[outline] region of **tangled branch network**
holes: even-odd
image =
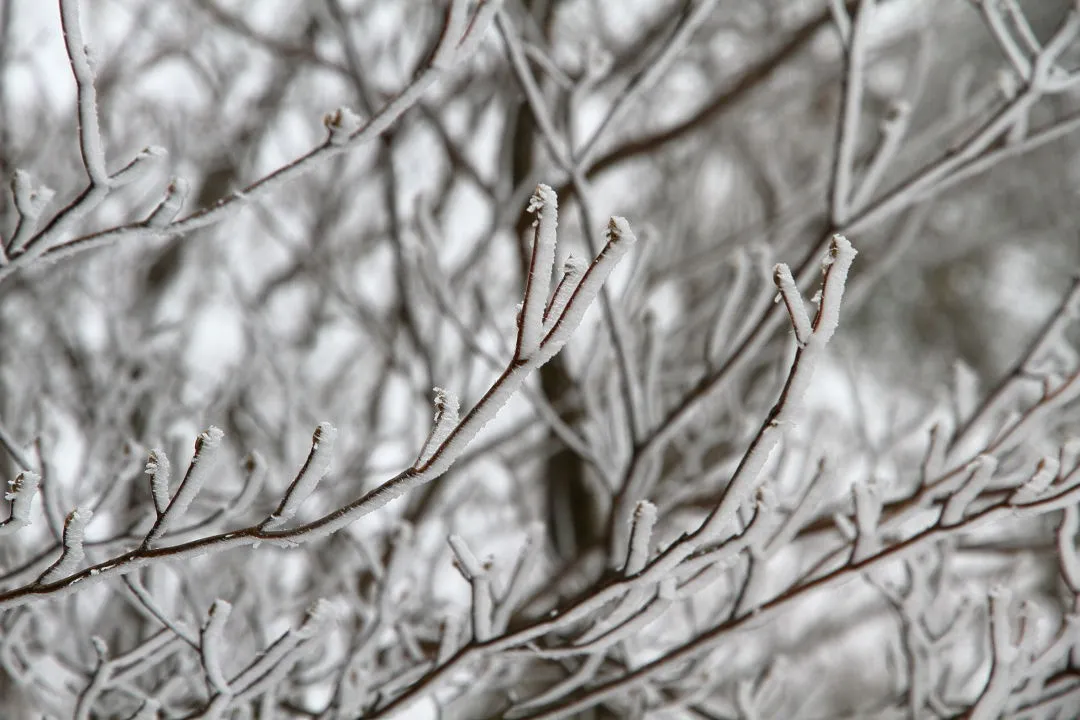
[[[0,197],[0,528],[0,717],[148,720],[368,720],[372,718],[975,718],[1068,720],[1080,715],[1080,443],[1077,439],[1079,282],[1028,313],[1047,317],[1002,376],[958,369],[948,389],[864,387],[838,331],[870,333],[849,318],[873,305],[913,253],[936,271],[1016,213],[1025,233],[1051,212],[1016,212],[976,181],[1033,185],[1014,167],[990,179],[990,170],[1069,137],[1078,127],[1080,13],[1070,6],[1055,25],[1018,0],[955,4],[979,24],[1000,67],[959,72],[932,97],[931,49],[949,50],[926,17],[945,17],[945,4],[868,0],[763,5],[687,0],[676,13],[652,3],[285,1],[293,13],[267,19],[266,3],[138,1],[94,4],[57,0],[75,104],[53,128],[17,90],[27,67],[11,18],[32,4],[0,0],[0,170],[12,191]],[[223,347],[230,310],[238,316],[236,364],[214,374],[190,360],[203,316]],[[159,70],[206,88],[207,113],[187,107],[177,120],[143,80]],[[1075,244],[1030,257],[1028,234],[1005,254],[1013,276],[1026,256],[1050,275]],[[1076,194],[1069,150],[1057,175],[1037,168],[1034,194]],[[89,39],[114,11],[131,23],[133,37]],[[836,417],[837,375],[850,380],[854,420]],[[325,96],[353,103],[322,114]],[[391,17],[407,31],[387,39]]]

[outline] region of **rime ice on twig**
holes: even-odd
[[[332,456],[337,433],[336,428],[327,421],[319,424],[313,435],[311,449],[304,465],[290,485],[277,509],[260,527],[265,530],[277,530],[295,516],[300,506],[314,491],[328,471]]]
[[[224,650],[224,628],[232,609],[231,604],[218,598],[209,609],[207,621],[201,629],[200,638],[200,648],[202,663],[208,684],[217,693],[227,695],[231,694],[229,683],[222,668],[222,657]]]
[[[856,209],[852,205],[853,195],[852,182],[855,169],[857,143],[863,102],[865,67],[871,19],[875,11],[876,0],[861,0],[854,17],[851,21],[845,44],[845,86],[833,166],[832,185],[830,195],[830,219],[834,228],[844,227]],[[844,31],[844,24],[842,20],[839,27]]]
[[[908,129],[912,108],[911,104],[902,100],[892,102],[880,124],[881,139],[872,159],[851,201],[851,208],[857,212],[868,206],[871,202],[877,189],[896,156]]]
[[[777,264],[774,269],[774,281],[780,293],[779,297],[785,302],[793,327],[797,342],[804,346],[809,339],[812,330],[810,318],[801,294],[796,284],[789,267],[785,264]]]
[[[625,218],[615,216],[610,218],[606,234],[608,242],[584,273],[575,286],[561,314],[555,320],[541,343],[544,362],[559,351],[580,323],[586,311],[593,301],[615,266],[636,241],[636,237]]]
[[[408,468],[373,490],[314,520],[296,527],[268,531],[258,525],[192,540],[169,547],[156,546],[172,524],[188,507],[206,479],[223,433],[212,427],[197,441],[195,457],[180,487],[139,548],[67,577],[65,583],[51,590],[50,595],[55,596],[74,591],[77,583],[90,583],[125,574],[146,563],[151,553],[156,561],[165,557],[179,559],[267,542],[287,546],[323,538],[376,511],[409,491],[441,476],[459,457],[472,440],[522,386],[529,375],[559,352],[576,329],[608,276],[635,239],[628,223],[623,218],[611,218],[608,229],[608,243],[575,283],[560,313],[550,315],[551,324],[544,334],[539,350],[522,363],[511,362],[472,409],[455,423],[448,393],[440,417],[440,434],[452,426],[445,438],[434,447],[422,466]],[[20,606],[41,597],[35,586],[27,585],[0,593],[0,609]],[[482,634],[491,628],[491,613],[482,606],[491,607],[493,597],[490,590],[480,593],[475,607],[489,624],[486,629],[483,619],[477,626]],[[248,482],[242,496],[250,498],[261,472],[258,467],[250,467]],[[233,679],[234,699],[246,693]],[[251,686],[262,686],[261,680]]]
[[[0,536],[15,532],[17,530],[30,524],[29,514],[40,483],[40,476],[33,472],[25,471],[16,476],[9,484],[10,489],[5,495],[5,499],[11,502],[10,517],[0,523]]]
[[[154,525],[144,539],[143,548],[151,548],[167,531],[171,523],[185,514],[189,506],[201,489],[216,461],[217,451],[224,434],[219,428],[212,426],[201,434],[195,444],[195,452],[184,479],[169,503],[165,511],[159,515]]]
[[[413,467],[419,468],[429,460],[437,449],[445,442],[459,422],[460,402],[456,394],[442,388],[434,388],[436,409],[432,429]]]
[[[543,321],[548,300],[552,268],[555,257],[556,233],[558,222],[558,200],[553,190],[547,185],[539,184],[531,200],[527,210],[536,214],[533,246],[520,318],[515,360],[519,362],[528,359],[538,350],[543,332]]]
[[[435,442],[430,438],[421,454],[422,459],[410,470],[434,477],[444,472],[485,424],[490,421],[508,399],[524,382],[527,375],[547,362],[559,352],[579,325],[588,309],[613,269],[636,239],[625,218],[611,217],[607,232],[608,242],[570,291],[564,307],[558,316],[551,315],[550,330],[546,329],[536,351],[527,357],[516,357],[483,398],[454,427],[448,422],[441,424],[443,413],[439,411],[433,434],[438,433],[441,439]],[[524,315],[533,293],[537,293],[537,286],[533,285],[522,304],[521,315]],[[400,482],[416,482],[418,475],[407,478],[400,478]],[[446,395],[446,410],[450,409],[451,395]],[[387,491],[385,486],[372,493],[377,495]],[[445,437],[441,437],[445,427],[451,428]]]
[[[174,177],[166,188],[165,196],[159,204],[146,220],[145,225],[151,228],[161,228],[166,226],[176,218],[183,206],[189,193],[190,185],[186,179],[179,177]]]
[[[829,249],[822,263],[824,276],[818,310],[808,337],[796,356],[780,398],[738,466],[721,501],[698,532],[705,538],[715,537],[730,527],[745,499],[751,496],[761,471],[773,449],[779,442],[784,423],[799,410],[813,376],[816,365],[839,324],[840,306],[848,274],[856,254],[849,241],[841,235],[834,235]]]
[[[7,246],[7,255],[19,254],[37,229],[41,215],[44,209],[51,201],[55,194],[53,190],[45,186],[39,186],[35,187],[29,173],[22,170],[16,170],[12,182],[12,192],[16,209],[18,213],[18,220],[14,233]]]
[[[441,665],[449,660],[460,647],[462,624],[457,613],[449,611],[443,619],[440,641],[436,657],[436,664]]]
[[[356,133],[362,128],[362,122],[360,117],[348,107],[342,107],[324,116],[323,122],[329,133],[329,143],[334,146],[340,146],[346,144],[351,138]]]
[[[66,48],[77,87],[80,148],[85,168],[92,185],[108,185],[108,177],[99,124],[94,72],[87,51],[87,45],[82,34],[79,0],[60,0],[60,12]]]
[[[1012,667],[1017,655],[1017,648],[1012,639],[1012,630],[1010,620],[1011,591],[1003,586],[997,586],[990,591],[990,622],[992,657],[991,675],[983,692],[968,717],[972,720],[991,720],[1000,716],[1011,688],[1013,680]]]
[[[74,720],[89,720],[92,708],[100,694],[107,688],[113,675],[114,665],[109,658],[108,647],[103,638],[95,636],[90,639],[96,655],[96,663],[89,683],[78,696],[73,715]]]
[[[442,73],[446,63],[426,66],[376,114],[339,145],[327,141],[246,187],[180,221],[173,221],[163,227],[149,227],[146,222],[122,225],[61,242],[62,236],[103,200],[114,187],[137,178],[147,164],[140,161],[160,155],[151,147],[113,177],[107,175],[99,125],[93,69],[82,38],[78,0],[62,0],[60,4],[66,47],[77,85],[80,147],[91,186],[68,206],[61,211],[36,235],[29,231],[17,233],[18,258],[12,255],[10,264],[0,260],[0,281],[14,270],[26,267],[43,256],[55,260],[131,237],[180,236],[222,220],[238,210],[245,201],[258,199],[349,148],[380,136],[417,102]],[[439,44],[454,51],[447,54],[437,53],[439,61],[460,62],[476,50],[500,5],[500,0],[480,2],[468,23],[461,23],[459,12],[448,18],[453,24],[443,34]],[[467,6],[466,0],[455,0],[455,9]]]
[[[498,632],[504,631],[508,624],[512,614],[524,597],[529,588],[528,583],[534,569],[542,558],[545,530],[542,523],[534,522],[529,525],[525,542],[505,589],[497,598],[497,605],[493,621],[493,631]]]
[[[171,464],[164,450],[156,448],[151,450],[145,468],[145,474],[150,476],[151,493],[157,514],[159,518],[167,509],[170,497]]]
[[[84,558],[84,550],[83,546],[85,527],[93,517],[93,512],[87,508],[77,508],[68,515],[64,525],[62,544],[62,554],[37,580],[37,585],[46,585],[66,577],[74,572]]]
[[[1009,505],[1025,505],[1036,502],[1039,498],[1043,496],[1057,477],[1060,468],[1059,461],[1052,457],[1044,457],[1038,463],[1035,471],[1030,478],[1013,493],[1009,500]]]
[[[469,583],[472,591],[472,609],[473,631],[475,639],[480,642],[486,641],[492,637],[494,613],[493,594],[489,569],[486,564],[481,564],[469,548],[464,539],[457,535],[450,535],[448,541],[458,562],[458,568]]]
[[[556,319],[560,316],[588,266],[584,261],[570,253],[564,263],[562,277],[557,285],[550,301],[545,309],[543,317],[543,331],[546,335],[551,329]]]
[[[168,157],[168,152],[165,148],[158,146],[149,146],[140,151],[133,159],[109,178],[109,189],[117,189],[145,178],[154,168]]]
[[[637,504],[632,520],[632,527],[630,535],[630,546],[624,571],[625,575],[630,576],[639,572],[645,567],[649,555],[652,532],[657,519],[657,508],[652,502],[642,501]]]
[[[234,703],[241,703],[256,698],[282,679],[293,665],[300,659],[304,647],[326,629],[334,620],[333,608],[327,601],[319,599],[309,608],[300,627],[286,632],[253,660],[247,667],[234,677],[230,683]]]
[[[970,465],[968,478],[959,489],[950,496],[941,515],[941,524],[945,527],[961,523],[969,505],[978,497],[987,486],[993,477],[998,465],[996,458],[986,455],[980,455]]]

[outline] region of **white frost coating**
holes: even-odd
[[[810,318],[805,303],[789,268],[785,263],[774,266],[774,281],[787,308],[797,340],[800,345],[805,345],[809,340],[812,330]]]
[[[31,239],[38,226],[39,219],[46,206],[50,203],[55,194],[53,190],[45,186],[39,186],[35,187],[30,174],[22,170],[16,170],[13,177],[12,189],[15,205],[20,217],[14,233],[9,242],[9,251],[14,254],[22,252],[25,246]]]
[[[990,606],[990,626],[992,637],[993,658],[990,677],[981,695],[968,717],[972,720],[991,720],[999,717],[1013,685],[1012,667],[1018,653],[1017,648],[1013,641],[1009,612],[1012,599],[1012,591],[1004,585],[997,585],[989,592]]]
[[[594,652],[608,647],[629,637],[642,630],[656,620],[666,612],[672,604],[675,594],[673,586],[674,578],[668,576],[659,582],[657,596],[643,609],[626,622],[612,629],[603,635],[586,643],[575,642],[572,647],[562,652],[566,655],[576,655],[586,651]],[[558,657],[560,651],[543,652],[537,653],[542,657]]]
[[[805,345],[797,367],[793,371],[788,383],[783,411],[776,419],[777,423],[784,421],[800,409],[820,357],[839,324],[840,306],[850,268],[857,253],[846,238],[837,234],[833,239],[822,265],[825,276],[822,284],[821,299],[812,332]],[[763,456],[760,460],[762,465],[767,458]]]
[[[170,500],[169,491],[171,476],[171,464],[164,450],[155,448],[150,451],[148,460],[145,467],[145,474],[149,475],[152,495],[156,511],[159,516],[163,514],[167,508]]]
[[[814,325],[814,335],[816,340],[823,345],[829,341],[838,326],[840,305],[849,271],[857,252],[844,236],[835,233],[828,253],[822,264],[826,277],[823,283],[820,307]]]
[[[1041,458],[1034,473],[1012,496],[1008,502],[1012,505],[1023,505],[1035,502],[1045,493],[1056,478],[1060,468],[1058,460],[1050,456]]]
[[[657,519],[657,507],[649,501],[641,501],[637,504],[632,521],[632,527],[629,544],[629,549],[624,574],[628,576],[634,575],[643,570],[649,557],[651,536]]]
[[[108,185],[115,190],[144,178],[157,166],[168,157],[168,151],[160,146],[149,146],[141,151],[125,166],[108,179]]]
[[[362,121],[359,115],[347,107],[344,106],[325,116],[323,122],[329,133],[329,143],[334,146],[343,146],[362,128]]]
[[[461,623],[458,618],[457,614],[453,612],[449,612],[443,618],[440,642],[436,657],[436,665],[442,665],[448,661],[453,654],[457,652],[460,646]]]
[[[457,567],[471,586],[473,631],[476,639],[481,642],[488,640],[493,636],[494,602],[493,590],[487,564],[480,563],[461,536],[452,533],[447,539],[457,560]]]
[[[784,427],[800,409],[820,358],[838,325],[840,306],[848,273],[857,252],[842,235],[835,235],[823,264],[824,274],[821,302],[810,337],[797,355],[781,398],[772,415],[755,438],[732,478],[722,500],[702,526],[692,537],[697,542],[708,541],[725,532],[735,520],[738,510],[754,490],[763,467],[782,436]],[[666,553],[669,563],[678,557],[678,553]]]
[[[296,652],[300,645],[322,633],[336,618],[333,605],[325,599],[319,599],[308,609],[305,619],[299,628],[285,632],[246,668],[234,678],[231,684],[234,702],[239,703],[250,699],[262,693],[269,687],[280,681],[300,657],[300,653]]]
[[[231,686],[234,690],[234,698],[238,701],[246,696],[255,694],[269,676],[272,670],[286,659],[289,654],[293,652],[302,640],[306,639],[294,630],[289,630],[283,634],[249,666],[232,680]]]
[[[588,308],[595,299],[601,288],[616,265],[636,241],[636,237],[625,218],[613,216],[609,221],[607,232],[608,242],[591,264],[575,287],[563,311],[555,320],[542,343],[542,350],[538,355],[542,364],[558,353],[581,322]]]
[[[224,434],[219,428],[212,426],[201,434],[195,444],[195,452],[185,477],[164,513],[161,514],[143,541],[144,548],[149,548],[166,533],[171,522],[183,516],[205,482],[216,460],[220,444]]]
[[[327,475],[332,458],[338,429],[328,422],[321,422],[313,433],[311,449],[305,463],[289,487],[283,499],[276,510],[262,525],[262,529],[267,530],[277,529],[294,517],[303,503],[309,498],[323,478]]]
[[[428,462],[447,440],[460,421],[460,401],[456,394],[443,388],[434,388],[436,409],[433,426],[428,438],[421,451],[414,466],[418,468]]]
[[[207,680],[217,693],[231,695],[229,684],[222,668],[222,662],[224,635],[224,626],[230,615],[232,608],[231,604],[221,599],[216,599],[208,612],[208,620],[202,629],[200,646],[202,663],[204,668]]]
[[[534,240],[521,317],[515,359],[519,361],[528,359],[539,349],[543,332],[544,311],[548,301],[552,270],[554,265],[558,214],[558,201],[555,192],[547,185],[539,184],[529,203],[528,211],[536,214]]]
[[[24,220],[36,220],[47,205],[55,195],[55,191],[46,186],[34,186],[31,175],[23,170],[15,170],[12,187],[16,207],[22,216]]]
[[[38,578],[37,584],[44,585],[52,583],[71,575],[82,561],[85,555],[83,545],[85,528],[93,516],[93,512],[88,508],[77,508],[68,515],[64,525],[62,543],[63,547],[61,557]]]
[[[928,483],[937,478],[944,472],[947,459],[946,453],[948,445],[948,439],[951,434],[945,426],[945,421],[939,421],[931,427],[927,451],[923,465],[923,482]]]
[[[592,626],[573,641],[575,647],[586,646],[598,639],[607,635],[616,628],[621,626],[646,608],[652,599],[651,589],[646,587],[635,587],[621,597],[613,609],[605,615],[596,620]]]
[[[564,262],[562,277],[544,313],[543,320],[543,334],[547,334],[563,311],[578,283],[588,267],[587,263],[571,253]]]
[[[546,532],[544,524],[538,521],[534,521],[528,524],[526,540],[505,589],[498,598],[498,606],[494,615],[493,628],[494,632],[504,632],[514,611],[523,600],[530,587],[529,581],[542,556]]]
[[[307,610],[305,618],[301,626],[295,633],[302,639],[309,639],[319,634],[328,626],[336,622],[337,614],[332,603],[324,598],[320,598]]]
[[[947,527],[962,522],[966,511],[969,506],[987,486],[993,477],[998,465],[996,458],[988,455],[979,455],[969,466],[970,475],[961,487],[949,497],[941,516],[940,525]]]
[[[181,210],[190,190],[190,186],[187,180],[181,177],[173,177],[166,189],[165,196],[145,222],[148,227],[155,228],[163,228],[173,221]]]
[[[11,533],[30,524],[29,518],[33,499],[37,492],[40,482],[40,475],[29,471],[21,473],[8,483],[10,489],[5,495],[5,499],[11,502],[10,519],[0,523],[0,536]]]
[[[344,508],[329,514],[297,530],[306,542],[315,541],[343,528],[443,474],[464,451],[472,440],[522,386],[529,375],[557,354],[580,322],[590,303],[596,296],[603,282],[634,239],[625,220],[613,219],[609,231],[609,242],[579,282],[564,311],[545,338],[538,353],[525,362],[508,366],[477,404],[466,415],[422,466],[415,466],[382,484]],[[478,16],[493,3],[481,5]],[[284,541],[267,537],[277,543]]]
[[[848,543],[859,537],[855,526],[847,515],[841,512],[837,512],[832,514],[832,519],[837,529]]]
[[[76,82],[80,148],[86,170],[92,184],[103,185],[108,182],[98,116],[94,72],[83,36],[80,18],[80,8],[78,0],[60,0],[60,12],[66,50]]]

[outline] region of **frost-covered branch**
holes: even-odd
[[[200,435],[195,444],[195,451],[184,479],[164,510],[159,512],[155,523],[144,539],[143,546],[148,549],[154,546],[168,531],[170,526],[187,512],[188,508],[200,491],[214,468],[218,452],[224,433],[218,428],[211,426],[208,430]],[[152,482],[156,482],[155,505],[162,500],[162,489],[156,472]]]
[[[843,88],[843,103],[837,135],[837,149],[834,156],[834,166],[830,202],[830,219],[834,228],[846,227],[851,215],[855,153],[862,110],[870,23],[876,9],[877,0],[860,0],[855,16],[849,23],[842,23],[840,28],[845,44],[845,74]]]
[[[210,474],[212,461],[224,434],[215,427],[200,436],[189,471],[164,512],[160,514],[139,548],[71,575],[75,554],[65,550],[62,566],[50,569],[37,584],[0,592],[0,610],[16,606],[45,595],[60,595],[73,591],[76,585],[130,572],[166,556],[177,559],[262,543],[289,546],[322,538],[377,510],[401,495],[443,475],[482,428],[489,422],[532,373],[561,350],[580,323],[608,276],[636,239],[624,218],[611,218],[608,243],[577,281],[564,307],[542,339],[538,350],[524,362],[512,361],[483,396],[431,450],[429,457],[351,502],[315,520],[294,527],[273,529],[258,525],[239,530],[158,547],[172,524],[184,514]],[[290,488],[279,510],[294,508],[306,496],[329,460],[326,448],[319,449],[320,436],[317,431],[310,458],[311,473],[302,472]],[[78,558],[81,562],[81,524],[72,527],[78,530]]]
[[[295,516],[300,506],[315,490],[322,479],[327,475],[332,458],[338,429],[326,421],[317,427],[312,437],[311,450],[305,463],[290,485],[278,507],[262,526],[263,530],[275,530],[281,527]]]
[[[104,157],[97,120],[97,107],[92,72],[82,39],[78,0],[64,0],[61,4],[66,43],[79,90],[80,137],[91,185],[68,207],[64,209],[42,230],[24,242],[21,251],[5,266],[0,268],[0,282],[13,271],[30,265],[38,258],[57,260],[89,250],[125,240],[180,237],[230,217],[246,204],[260,200],[289,182],[311,171],[344,152],[369,142],[382,135],[410,108],[414,106],[444,72],[442,65],[450,61],[459,64],[476,51],[500,4],[500,0],[486,0],[480,4],[460,36],[443,33],[437,54],[440,65],[430,64],[368,121],[349,135],[346,142],[339,137],[329,137],[319,146],[234,193],[187,217],[159,225],[172,210],[172,205],[182,201],[182,186],[174,184],[159,209],[146,221],[135,222],[65,240],[61,238],[83,216],[104,199],[113,180],[104,173]],[[459,30],[459,12],[448,17]]]
[[[61,556],[36,580],[36,585],[42,586],[50,584],[60,579],[72,576],[85,555],[84,548],[84,538],[85,528],[94,514],[87,508],[77,508],[68,514],[64,525]]]

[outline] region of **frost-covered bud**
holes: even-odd
[[[10,520],[0,524],[0,534],[12,532],[31,523],[29,517],[33,499],[37,492],[41,476],[31,472],[23,472],[8,483],[10,488],[4,497],[11,503]]]
[[[161,228],[172,222],[179,213],[188,195],[190,186],[187,180],[181,177],[174,177],[169,184],[166,189],[164,198],[147,219],[146,224],[150,227]]]
[[[351,138],[361,127],[362,123],[360,117],[348,107],[342,107],[324,116],[323,122],[329,133],[329,141],[331,145],[340,146],[348,142]]]

